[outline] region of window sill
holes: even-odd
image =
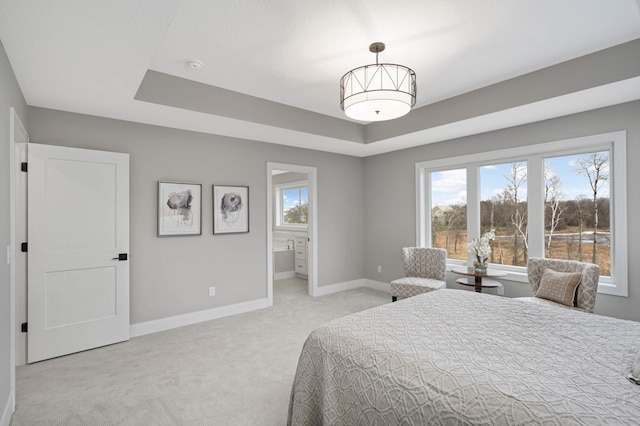
[[[508,275],[499,278],[503,280],[514,282],[524,283],[528,284],[528,280],[526,270],[524,272],[514,271],[512,268],[514,267],[506,267],[504,268],[500,265],[490,264],[489,269],[504,272]],[[447,261],[447,271],[449,272],[455,267],[459,267],[467,265],[465,262],[457,261]]]
[[[508,275],[498,278],[501,280],[526,284],[529,285],[526,269],[522,272],[514,271],[512,266],[501,267],[501,265],[490,264],[489,269],[504,272]],[[623,297],[628,297],[628,295],[623,292],[612,282],[600,280],[598,286],[597,293]],[[457,267],[465,266],[466,262],[455,260],[447,260],[447,272],[452,272],[452,268]]]
[[[306,225],[278,225],[274,227],[274,230],[283,231],[290,231],[307,232],[308,230],[308,226]]]

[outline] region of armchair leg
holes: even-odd
[[[396,302],[397,301],[397,297],[396,296],[392,296],[392,302]]]

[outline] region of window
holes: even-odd
[[[444,248],[448,251],[448,257],[455,259],[466,259],[467,229],[466,206],[466,168],[433,172],[430,174],[432,203],[431,204],[431,247]]]
[[[461,265],[467,261],[466,242],[494,228],[496,232],[489,261],[493,268],[507,271],[511,280],[526,282],[526,265],[529,257],[543,257],[584,261],[598,264],[601,268],[599,293],[627,296],[626,185],[626,132],[606,134],[426,162],[416,164],[418,245],[447,248],[450,265]]]
[[[527,180],[527,162],[522,160],[507,163],[487,165],[480,167],[480,236],[494,228],[496,237],[491,243],[492,251],[489,257],[490,263],[519,266],[526,266],[528,249]]]
[[[296,182],[276,185],[277,209],[276,218],[277,222],[276,226],[301,227],[306,228],[308,223],[308,190],[307,181],[302,182]]]
[[[600,151],[581,154],[546,158],[544,162],[545,198],[544,212],[545,222],[545,258],[577,260],[599,264],[601,275],[610,276],[611,257],[610,246],[611,239],[609,169],[609,151]]]

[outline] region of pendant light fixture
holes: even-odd
[[[378,53],[384,51],[385,43],[377,42],[369,45],[369,50],[376,55],[376,63],[360,67],[347,72],[340,80],[340,105],[342,109],[349,118],[365,122],[391,120],[406,115],[416,103],[416,75],[413,70],[402,65],[378,63]]]

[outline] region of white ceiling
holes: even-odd
[[[375,62],[375,56],[368,51],[368,44],[382,40],[388,48],[380,55],[380,62],[400,63],[416,70],[418,89],[417,108],[616,45],[640,38],[640,5],[638,0],[349,0],[249,0],[223,1],[201,0],[28,0],[0,0],[0,37],[28,105],[185,129],[363,156],[522,122],[522,118],[504,119],[492,116],[480,123],[453,123],[430,134],[423,132],[387,138],[373,144],[355,143],[306,131],[297,131],[274,125],[134,100],[146,72],[151,70],[306,110],[311,112],[346,120],[339,106],[339,78],[352,68]],[[620,98],[609,93],[607,101],[593,100],[593,107],[640,98],[626,89]],[[189,69],[185,61],[196,58],[205,64],[202,70]]]

